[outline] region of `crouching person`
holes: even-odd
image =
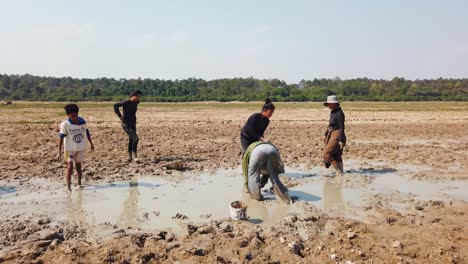
[[[261,189],[265,186],[270,178],[276,198],[288,204],[292,202],[290,197],[289,197],[287,188],[283,185],[279,178],[279,174],[284,173],[284,168],[278,149],[273,144],[258,141],[251,144],[243,155],[243,163],[244,183],[246,188],[250,194],[251,198],[260,201],[264,200],[263,196],[261,193]]]

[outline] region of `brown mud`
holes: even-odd
[[[287,169],[282,177],[296,201],[292,206],[279,205],[265,187],[265,195],[272,198],[262,203],[249,200],[243,192],[239,167],[240,163],[239,129],[251,113],[257,110],[253,104],[246,107],[231,105],[220,107],[216,103],[191,110],[190,104],[174,107],[142,106],[138,113],[138,132],[141,139],[139,160],[128,164],[125,157],[126,138],[110,107],[82,108],[81,115],[89,122],[97,150],[88,154],[85,169],[85,189],[75,188],[71,195],[66,194],[64,184],[65,165],[56,161],[58,124],[65,118],[61,109],[48,108],[40,109],[18,108],[0,111],[0,172],[0,262],[13,263],[305,263],[468,263],[467,197],[468,161],[467,111],[432,111],[428,103],[428,111],[394,111],[346,110],[348,145],[344,153],[346,175],[334,178],[332,171],[321,167],[322,137],[328,114],[324,109],[307,109],[307,104],[286,107],[275,112],[266,135],[280,150]],[[249,221],[229,221],[229,203],[235,200],[247,201]],[[163,165],[176,161],[183,162],[182,171],[167,169]]]

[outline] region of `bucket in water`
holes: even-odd
[[[230,204],[230,215],[231,219],[236,220],[246,220],[247,218],[246,212],[247,208],[247,205],[243,202],[239,201],[235,201]]]

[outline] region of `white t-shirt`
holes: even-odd
[[[65,151],[81,151],[86,150],[87,146],[87,125],[84,119],[80,117],[78,118],[79,124],[72,124],[70,118],[60,124],[60,137],[64,139],[64,147]]]

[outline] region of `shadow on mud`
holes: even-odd
[[[303,178],[316,177],[320,175],[313,173],[301,173],[291,172],[293,173],[287,172],[280,175],[286,176],[292,178]]]
[[[355,169],[347,170],[346,173],[365,174],[377,175],[388,174],[397,172],[397,170],[393,168],[376,168],[378,169],[372,168],[361,168],[359,169]]]
[[[260,224],[264,222],[262,219],[249,219],[249,222],[253,224]]]
[[[205,161],[208,159],[198,158],[187,158],[171,157],[167,157],[165,158],[158,158],[153,161],[153,163],[168,162],[182,161],[183,162],[200,162]]]
[[[308,202],[316,202],[321,200],[322,198],[318,196],[313,195],[302,191],[294,190],[289,190],[289,192],[288,192],[292,200],[295,201],[300,200]]]
[[[193,170],[195,168],[187,165],[190,163],[196,163],[205,161],[208,159],[192,158],[187,158],[171,157],[167,157],[165,158],[157,158],[152,161],[152,163],[156,164],[158,166],[165,167],[168,169],[174,170],[173,169],[184,172]]]
[[[17,191],[16,187],[12,186],[0,186],[0,195],[15,192]]]
[[[82,190],[98,190],[116,188],[127,188],[140,187],[153,188],[162,186],[160,184],[156,184],[144,182],[129,182],[127,183],[113,183],[105,184],[91,185],[87,186]]]

